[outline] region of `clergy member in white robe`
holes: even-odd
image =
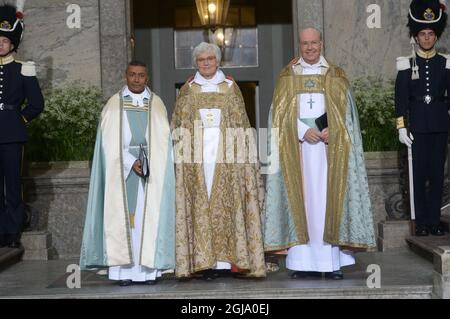
[[[294,271],[331,273],[339,270],[343,267],[354,264],[355,260],[350,252],[343,252],[338,247],[327,244],[323,240],[327,199],[327,153],[325,141],[321,139],[315,143],[311,143],[305,140],[305,133],[312,128],[316,128],[314,121],[309,121],[323,115],[326,111],[325,95],[321,93],[308,93],[297,96],[298,108],[298,133],[299,139],[302,144],[302,164],[304,168],[303,180],[308,233],[310,241],[307,245],[298,245],[289,249],[286,261],[286,267]],[[329,66],[324,57],[320,55],[319,62],[310,65],[302,57],[293,67],[294,73],[298,75],[318,75],[325,74],[328,70]]]
[[[147,118],[149,109],[149,102],[152,94],[147,88],[141,93],[132,93],[127,85],[121,92],[124,103],[123,116],[123,172],[126,183],[128,204],[131,213],[132,227],[131,229],[133,256],[140,256],[141,241],[142,235],[142,226],[144,215],[144,203],[145,183],[133,170],[133,166],[138,159],[140,141],[144,145],[149,145],[148,136]],[[130,280],[134,282],[142,282],[155,283],[157,278],[161,276],[161,271],[157,269],[150,269],[135,262],[129,266],[117,266],[109,268],[109,279],[126,282]],[[130,127],[136,128],[135,137]]]
[[[300,35],[301,57],[294,60],[282,70],[279,77],[269,117],[269,127],[279,130],[279,141],[269,141],[269,149],[271,153],[276,152],[280,161],[280,170],[267,176],[266,189],[266,204],[264,224],[264,234],[265,250],[269,252],[278,252],[287,249],[286,267],[293,271],[292,278],[322,275],[335,280],[343,279],[341,268],[356,263],[353,255],[349,250],[374,248],[375,244],[373,221],[358,116],[348,82],[342,69],[329,63],[321,54],[322,44],[321,34],[318,30],[310,28],[302,31]]]
[[[193,61],[198,71],[182,88],[178,97],[172,120],[174,132],[182,128],[192,139],[194,147],[199,139],[195,132],[201,132],[201,159],[194,162],[184,160],[186,154],[199,152],[195,149],[183,150],[184,156],[177,158],[179,152],[175,151],[176,161],[177,205],[177,229],[176,234],[177,246],[177,277],[182,278],[199,275],[206,280],[211,280],[224,273],[231,271],[242,276],[259,277],[265,276],[265,269],[260,216],[262,206],[259,196],[259,167],[257,161],[231,162],[225,161],[223,141],[228,130],[248,130],[250,126],[241,92],[236,83],[219,69],[221,58],[221,51],[215,44],[201,43],[193,51]],[[256,145],[256,140],[251,136],[248,144]]]
[[[211,193],[213,182],[217,156],[221,134],[221,130],[220,126],[221,120],[221,110],[211,105],[207,108],[203,108],[199,109],[201,119],[203,126],[203,137],[202,144],[203,153],[202,157],[203,161],[203,170],[209,200],[211,197]],[[205,78],[198,70],[193,80],[189,82],[190,88],[195,82],[200,88],[202,93],[220,93],[220,85],[226,86],[227,89],[231,87],[234,81],[227,79],[222,71],[218,69],[216,73],[209,79]],[[231,263],[224,261],[217,261],[217,262],[213,269],[218,270],[231,270]]]
[[[147,87],[148,74],[145,64],[138,62],[131,62],[126,71],[127,85],[117,94],[113,96],[103,110],[98,132],[94,156],[80,264],[83,269],[109,267],[109,279],[116,281],[122,286],[127,286],[136,281],[154,285],[164,270],[173,270],[175,266],[175,183],[172,144],[166,110],[160,98]]]

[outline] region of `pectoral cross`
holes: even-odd
[[[311,100],[306,103],[310,105],[310,108],[312,111],[313,105],[315,103],[312,98],[312,97],[311,95],[310,99]]]

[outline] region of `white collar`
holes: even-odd
[[[134,93],[129,90],[128,86],[125,86],[123,90],[122,95],[123,97],[127,97],[128,96],[132,98],[132,104],[135,106],[144,106],[144,99],[149,99],[150,97],[150,91],[146,86],[146,88],[142,93],[138,94]]]
[[[202,86],[205,85],[218,85],[223,82],[226,81],[226,78],[223,72],[222,72],[219,68],[213,78],[209,79],[205,79],[199,72],[197,72],[193,80],[193,81]]]
[[[325,58],[322,56],[320,56],[320,61],[315,64],[311,65],[304,61],[303,57],[299,59],[299,60],[296,65],[300,64],[304,69],[317,69],[322,67],[327,68],[329,68],[329,65]]]

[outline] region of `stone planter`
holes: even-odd
[[[89,162],[57,162],[53,163],[33,163],[27,166],[24,171],[24,194],[25,202],[39,212],[39,218],[37,231],[46,231],[51,234],[54,251],[53,258],[70,259],[78,257],[80,251],[89,183],[90,170],[89,167]]]

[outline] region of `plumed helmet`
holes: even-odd
[[[432,29],[436,33],[437,37],[440,37],[444,31],[446,27],[448,17],[446,12],[447,6],[445,0],[413,0],[410,6],[408,18],[408,26],[410,30],[410,35],[415,37],[421,31],[425,29]]]
[[[15,1],[3,1],[0,5],[0,36],[3,36],[9,39],[14,46],[14,51],[17,51],[18,48],[23,35],[24,28],[23,17],[23,11],[25,3],[25,0],[19,0]]]

